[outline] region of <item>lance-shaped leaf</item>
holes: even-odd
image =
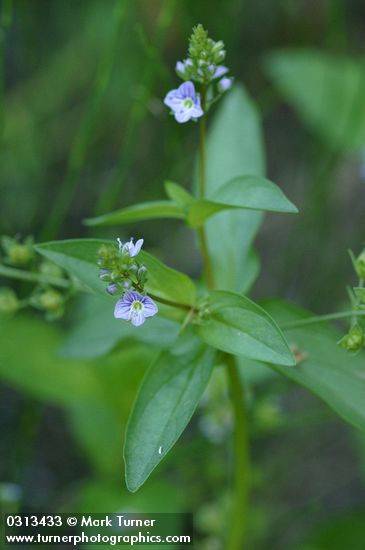
[[[243,355],[250,358],[276,364],[291,366],[295,364],[295,359],[281,331],[275,322],[265,310],[247,298],[231,292],[221,291],[212,291],[209,295],[206,307],[206,314],[200,324],[196,325],[196,332],[206,343],[220,350],[233,354]]]
[[[153,470],[175,443],[187,425],[208,383],[212,371],[214,358],[214,351],[201,345],[189,352],[176,355],[172,352],[167,351],[160,354],[147,373],[139,392],[130,418],[127,430],[124,453],[126,468],[126,482],[129,489],[134,492],[144,483]]]
[[[297,111],[303,122],[320,135],[323,140],[332,147],[346,151],[363,150],[365,143],[365,104],[363,98],[363,91],[365,83],[365,74],[363,61],[348,57],[335,56],[318,50],[302,50],[286,50],[270,53],[266,60],[265,66],[267,73],[281,92],[283,96],[293,107]]]
[[[35,247],[38,252],[62,267],[76,277],[88,288],[106,297],[105,284],[98,278],[98,268],[96,264],[99,250],[102,245],[109,245],[113,242],[96,239],[76,239],[74,240],[54,241],[40,244]],[[141,250],[138,256],[138,260],[145,264],[148,270],[148,281],[146,285],[146,291],[162,299],[189,305],[194,305],[196,292],[195,286],[191,279],[184,274],[170,268],[153,256]]]
[[[194,201],[194,197],[184,188],[182,186],[171,181],[166,181],[164,185],[167,196],[178,205],[183,209],[187,206]]]
[[[85,225],[94,226],[108,226],[113,225],[133,223],[146,220],[167,218],[182,219],[184,218],[184,214],[181,208],[173,201],[152,201],[134,205],[106,214],[96,217],[84,220]]]
[[[224,210],[235,209],[259,210],[292,213],[296,213],[297,209],[286,197],[277,185],[265,178],[253,175],[245,175],[236,177],[224,185],[215,193],[211,199],[199,199],[193,202],[189,207],[188,222],[194,227],[201,225],[206,219],[219,212]]]
[[[242,174],[265,175],[263,144],[259,114],[244,88],[237,83],[221,102],[209,128],[207,144],[206,180],[206,191],[207,197],[212,198],[226,182]],[[214,270],[216,288],[229,288],[238,292],[246,292],[249,281],[245,276],[247,265],[251,256],[250,252],[253,240],[261,222],[263,216],[262,212],[251,210],[220,212],[213,218],[207,220],[206,229],[209,250]]]
[[[339,332],[327,324],[321,323],[300,326],[300,322],[306,320],[311,314],[293,305],[280,301],[266,301],[264,306],[278,321],[282,327],[289,342],[296,350],[299,361],[297,367],[289,368],[282,365],[270,365],[273,369],[306,388],[325,402],[338,414],[348,422],[365,431],[365,366],[364,351],[354,356],[337,345],[340,336]],[[299,321],[299,326],[294,325]]]

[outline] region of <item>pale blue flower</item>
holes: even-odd
[[[106,287],[106,292],[111,295],[114,295],[119,292],[119,288],[118,284],[112,283]]]
[[[218,82],[218,90],[223,93],[231,88],[233,84],[233,78],[225,77]]]
[[[134,257],[138,255],[140,251],[144,241],[144,239],[139,239],[134,245],[132,237],[130,241],[123,244],[119,238],[117,240],[120,251],[121,250],[122,254],[127,254],[131,257]]]
[[[200,118],[204,113],[201,107],[199,94],[196,93],[194,85],[191,81],[186,81],[177,89],[172,90],[165,96],[164,102],[172,111],[177,122],[184,123],[192,119]]]
[[[135,326],[139,326],[143,324],[146,318],[154,316],[158,312],[158,308],[153,300],[148,296],[144,296],[135,291],[128,290],[120,300],[116,303],[114,313],[114,318],[122,319],[129,321]]]
[[[186,71],[187,67],[191,67],[193,64],[190,58],[187,59],[182,61],[178,61],[176,64],[175,69],[179,77],[185,78],[186,74]]]
[[[217,66],[211,65],[210,68],[209,67],[213,79],[219,78],[228,72],[229,70],[228,68],[222,65]]]

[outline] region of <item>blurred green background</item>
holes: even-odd
[[[201,21],[213,38],[226,42],[226,61],[237,81],[243,82],[261,113],[267,157],[267,174],[301,210],[298,216],[267,215],[255,245],[261,258],[261,273],[253,289],[254,298],[280,296],[320,314],[347,307],[346,285],[355,283],[347,250],[361,251],[365,232],[365,54],[364,50],[365,4],[360,0],[119,0],[3,0],[0,5],[1,75],[0,234],[23,237],[32,234],[36,241],[87,236],[144,236],[150,249],[172,266],[198,277],[202,266],[191,232],[176,221],[148,222],[116,230],[91,230],[82,224],[82,219],[143,200],[163,198],[163,182],[167,177],[190,187],[197,144],[196,125],[176,125],[162,102],[167,91],[179,83],[173,69],[177,60],[186,57],[187,40],[193,26]],[[51,324],[32,311],[0,320],[0,498],[4,509],[105,512],[125,508],[146,511],[194,511],[201,549],[218,550],[227,502],[231,415],[219,368],[197,414],[179,443],[139,492],[131,496],[124,487],[122,457],[123,432],[136,389],[155,350],[149,340],[141,348],[131,340],[116,345],[111,353],[91,359],[75,348],[80,334],[98,334],[101,347],[109,330],[106,319],[97,313],[98,304],[79,299],[70,303],[62,320]],[[249,378],[253,472],[248,547],[257,550],[338,550],[363,548],[365,539],[365,438],[341,422],[318,399],[270,372],[254,371]],[[24,292],[24,283],[13,283],[18,293]]]

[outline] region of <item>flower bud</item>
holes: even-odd
[[[356,351],[360,349],[365,344],[365,339],[363,330],[360,325],[356,322],[351,328],[349,332],[343,337],[339,343],[341,347],[342,347],[348,351]]]
[[[139,268],[137,272],[137,280],[142,284],[146,282],[148,277],[148,271],[145,265],[143,263]]]
[[[39,269],[40,273],[47,276],[56,277],[63,277],[63,270],[57,265],[50,261],[46,260],[45,260],[41,262]]]
[[[15,293],[12,289],[4,287],[0,289],[0,313],[7,314],[11,314],[17,311],[20,305],[17,297]]]
[[[363,250],[360,255],[356,258],[355,263],[355,269],[357,274],[360,279],[365,279],[365,250]]]
[[[106,292],[111,295],[114,295],[118,293],[119,289],[119,288],[118,284],[114,283],[110,284],[106,287]]]
[[[32,260],[34,256],[33,243],[33,237],[27,237],[22,244],[14,238],[6,236],[2,236],[1,243],[3,248],[7,255],[6,259],[7,263],[17,266],[25,266]]]
[[[103,281],[110,281],[111,277],[111,271],[107,269],[100,269],[99,272],[99,278]]]
[[[40,307],[45,310],[53,313],[59,310],[63,305],[63,297],[61,293],[53,289],[49,289],[42,293],[39,297],[39,303]]]
[[[233,84],[233,78],[225,77],[218,82],[218,89],[220,93],[223,93],[231,88]]]

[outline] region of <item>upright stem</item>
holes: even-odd
[[[199,166],[200,170],[199,175],[199,198],[205,198],[206,176],[206,153],[205,149],[206,133],[206,115],[203,115],[200,122],[199,157]],[[202,105],[203,111],[205,108],[205,93],[202,93]]]
[[[244,538],[245,526],[244,520],[246,515],[249,477],[249,453],[246,412],[244,397],[244,392],[233,354],[225,354],[224,358],[226,363],[235,422],[234,435],[234,483],[228,540],[227,550],[241,550]],[[204,200],[206,189],[206,153],[205,149],[206,141],[206,113],[200,122],[199,159],[199,198]],[[214,289],[214,279],[212,265],[210,259],[205,227],[203,225],[198,228],[207,286]],[[206,109],[206,89],[203,88],[201,96],[201,103],[204,113]]]
[[[235,419],[234,436],[234,461],[235,459],[233,496],[230,516],[228,540],[226,550],[242,550],[246,528],[247,506],[249,487],[249,456],[248,427],[243,385],[236,365],[234,356],[227,354],[225,356],[232,404]]]
[[[199,151],[199,198],[203,199],[205,197],[206,183],[206,119],[206,113],[201,117],[200,126]],[[198,233],[200,241],[202,257],[203,259],[204,271],[207,285],[210,289],[214,287],[214,281],[212,265],[210,259],[206,233],[204,224],[198,228]],[[206,96],[206,91],[204,88],[201,95],[201,103],[203,111],[205,112],[206,102],[205,100]]]

